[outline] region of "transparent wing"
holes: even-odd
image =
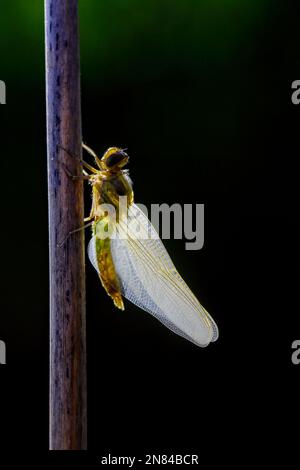
[[[128,220],[120,222],[114,235],[111,239],[111,247],[113,260],[120,282],[123,296],[144,310],[150,313],[175,333],[187,339],[200,346],[207,346],[211,341],[215,341],[218,336],[218,330],[216,324],[185,283],[177,271],[164,246],[150,222],[137,205],[133,204],[128,211]],[[89,256],[93,266],[97,269],[95,253],[95,241],[93,237],[89,245]]]

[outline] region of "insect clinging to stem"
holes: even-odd
[[[92,237],[88,246],[88,255],[99,276],[104,289],[111,298],[117,308],[124,310],[123,297],[127,299],[155,317],[172,331],[203,348],[218,338],[218,328],[211,316],[196,298],[179,274],[152,224],[135,202],[132,186],[128,171],[124,169],[130,159],[125,150],[117,147],[110,147],[100,159],[88,145],[82,144],[84,149],[94,158],[97,169],[82,160],[83,174],[77,178],[88,180],[92,187],[92,206],[89,216],[84,220],[89,223],[82,228],[92,225]],[[137,224],[139,228],[137,233],[136,228]]]

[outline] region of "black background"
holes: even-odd
[[[282,1],[264,3],[264,14],[252,17],[247,35],[243,2],[235,2],[226,18],[217,9],[208,16],[208,29],[221,24],[223,28],[216,28],[213,47],[207,38],[206,50],[200,48],[185,35],[189,16],[204,13],[191,2],[181,19],[179,10],[172,13],[173,27],[168,30],[168,2],[163,2],[148,21],[149,38],[143,29],[134,31],[135,42],[141,40],[140,50],[121,50],[119,66],[108,59],[105,67],[97,62],[93,69],[89,64],[86,4],[81,3],[82,19],[82,103],[84,140],[100,154],[110,145],[128,147],[136,201],[144,203],[205,203],[205,245],[199,252],[184,251],[184,241],[170,240],[165,243],[179,271],[216,321],[220,330],[220,339],[205,349],[200,349],[162,327],[156,320],[127,303],[125,312],[116,311],[105,294],[92,267],[87,263],[88,415],[89,456],[94,461],[109,451],[117,455],[143,455],[144,451],[193,451],[209,461],[218,456],[232,464],[237,458],[237,450],[243,451],[247,461],[293,454],[293,425],[298,421],[298,367],[291,363],[291,343],[299,337],[298,288],[299,271],[298,146],[299,108],[291,103],[291,82],[299,78],[298,21],[292,2]],[[7,366],[0,366],[1,416],[1,450],[11,450],[11,458],[30,453],[58,463],[63,456],[47,455],[48,441],[48,282],[47,195],[43,66],[43,23],[35,28],[36,46],[30,53],[31,59],[22,61],[22,54],[29,46],[16,36],[15,16],[7,9],[14,43],[10,51],[7,38],[1,50],[6,57],[0,78],[7,82],[7,104],[0,107],[2,172],[1,185],[2,217],[2,283],[0,337],[7,345]],[[228,52],[227,31],[240,20],[241,28],[231,39],[232,50]],[[42,22],[42,7],[35,3],[38,17]],[[86,214],[89,209],[90,195],[86,189]],[[289,446],[283,450],[283,437],[288,438]],[[131,14],[129,5],[126,11],[128,22]],[[77,454],[73,462],[81,461]]]

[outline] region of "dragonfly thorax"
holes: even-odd
[[[102,171],[105,173],[105,177],[100,179],[95,178],[92,183],[93,187],[93,207],[95,208],[102,204],[112,204],[118,212],[121,199],[122,197],[122,205],[126,197],[126,205],[129,206],[133,203],[133,192],[130,179],[126,171],[120,170],[117,172],[111,173],[107,171]]]

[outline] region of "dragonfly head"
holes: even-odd
[[[101,162],[104,168],[107,170],[117,171],[123,167],[128,163],[129,158],[128,156],[123,149],[115,147],[111,147],[106,151],[101,159]]]

